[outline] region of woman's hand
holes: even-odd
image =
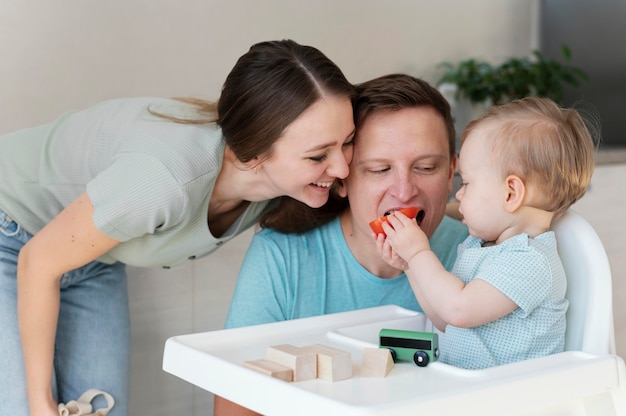
[[[36,400],[35,398],[31,399],[29,397],[30,409],[30,414],[40,416],[59,416],[58,404],[53,400]]]

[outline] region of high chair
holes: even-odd
[[[568,279],[567,297],[569,301],[565,347],[565,352],[480,370],[465,370],[435,361],[422,369],[411,363],[397,363],[384,378],[361,377],[359,373],[365,348],[378,347],[378,334],[381,328],[428,330],[428,320],[423,314],[391,305],[248,327],[172,337],[166,341],[163,363],[164,370],[202,388],[261,413],[277,416],[335,414],[350,416],[436,414],[440,415],[457,414],[467,416],[615,416],[626,415],[626,367],[623,359],[616,355],[612,308],[611,272],[604,247],[590,224],[571,208],[552,225]],[[288,383],[244,368],[243,361],[263,358],[268,345],[318,343],[350,351],[354,374],[350,379],[334,382],[315,380]]]
[[[566,296],[569,301],[565,347],[566,351],[582,351],[598,355],[609,353],[615,354],[616,348],[613,322],[611,273],[607,255],[600,239],[590,224],[574,210],[570,209],[553,223],[552,228],[556,235],[559,253],[565,269],[568,286]]]

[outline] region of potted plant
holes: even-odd
[[[568,84],[576,87],[588,82],[588,76],[583,70],[570,64],[571,53],[567,45],[561,48],[565,63],[545,57],[538,51],[534,51],[530,58],[510,58],[498,65],[494,65],[488,62],[472,58],[462,61],[455,65],[447,61],[438,65],[446,70],[438,83],[439,87],[453,86],[455,99],[465,98],[474,103],[499,104],[527,96],[539,96],[551,98],[558,103],[562,102],[564,84]]]

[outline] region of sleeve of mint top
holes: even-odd
[[[94,222],[97,228],[110,237],[123,242],[146,234],[150,234],[161,228],[165,229],[179,221],[187,201],[182,188],[169,171],[158,159],[144,154],[126,153],[117,156],[114,162],[87,184],[87,192],[94,207]]]
[[[235,291],[225,325],[226,328],[233,328],[287,320],[289,315],[287,311],[290,306],[286,304],[286,300],[292,296],[286,296],[291,287],[285,277],[289,275],[289,268],[285,257],[278,244],[274,241],[265,237],[265,232],[261,231],[254,235],[243,261],[239,274]],[[281,247],[289,247],[286,243]],[[272,234],[276,236],[281,236],[277,233]]]
[[[549,262],[544,254],[531,247],[519,247],[502,252],[498,255],[497,259],[481,266],[477,272],[477,277],[486,281],[509,297],[523,312],[523,316],[528,316],[532,311],[543,303],[552,289],[552,278],[553,274]]]

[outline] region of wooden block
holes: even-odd
[[[303,381],[317,378],[317,353],[288,344],[280,344],[282,345],[270,346],[266,352],[266,359],[283,365],[293,370],[293,381]]]
[[[302,348],[317,353],[317,376],[318,378],[330,381],[337,381],[347,379],[352,377],[352,360],[351,353],[347,351],[320,344],[315,344]]]
[[[393,368],[394,364],[390,349],[383,348],[365,348],[363,354],[363,358],[360,373],[362,377],[386,377]]]
[[[270,360],[260,359],[261,360],[247,361],[242,364],[248,368],[255,370],[275,378],[283,380],[289,382],[293,381],[293,370],[288,367]]]

